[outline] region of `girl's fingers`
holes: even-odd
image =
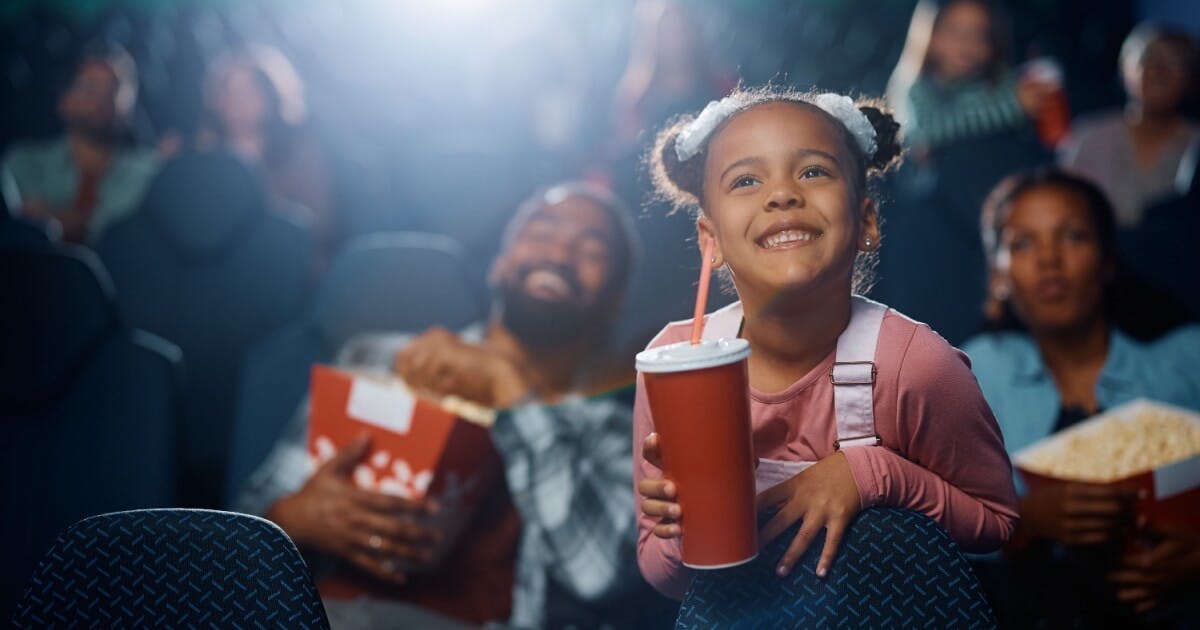
[[[679,504],[671,502],[652,499],[645,499],[642,503],[642,510],[646,515],[663,518],[663,519],[678,520],[681,515],[681,509]]]
[[[780,505],[785,502],[796,493],[790,482],[786,481],[769,488],[756,496],[756,510],[760,512]]]
[[[830,521],[826,526],[826,537],[822,553],[817,565],[816,571],[816,575],[821,578],[825,577],[832,566],[838,552],[842,538],[847,526],[846,522],[836,521]]]
[[[677,498],[676,494],[677,488],[673,482],[661,478],[655,479],[645,478],[640,481],[638,485],[638,491],[645,498],[673,501]]]
[[[657,468],[662,469],[661,455],[659,443],[659,437],[657,433],[651,433],[643,440],[643,458]]]
[[[655,526],[654,530],[654,534],[660,538],[667,539],[671,539],[680,537],[682,533],[681,527],[675,523],[666,523]]]
[[[808,519],[801,526],[797,534],[781,559],[776,571],[778,576],[783,577],[789,575],[795,564],[808,548],[824,524],[815,524],[815,519]]]
[[[798,520],[803,514],[792,514],[785,505],[785,508],[776,513],[763,527],[759,532],[760,541],[764,544],[773,540]]]

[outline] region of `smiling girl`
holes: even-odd
[[[826,529],[826,542],[815,572],[822,577],[831,569],[841,537],[860,510],[880,505],[907,508],[932,517],[967,551],[985,552],[999,547],[1013,531],[1016,513],[1011,471],[999,430],[963,355],[926,326],[853,293],[864,280],[863,268],[880,244],[880,223],[868,181],[895,164],[901,151],[894,119],[880,107],[833,94],[806,94],[769,87],[739,91],[662,131],[651,158],[657,190],[678,207],[696,211],[699,242],[714,241],[714,268],[723,269],[741,301],[706,316],[705,337],[744,337],[751,347],[748,369],[759,510],[775,512],[760,535],[764,544],[801,520],[799,531],[778,564],[778,574],[787,575],[816,535]],[[634,432],[636,488],[643,497],[639,527],[638,560],[645,579],[667,595],[682,598],[691,574],[681,563],[679,541],[687,517],[676,500],[676,485],[662,473],[653,418],[639,380]],[[691,323],[670,323],[650,344],[650,348],[687,339]]]

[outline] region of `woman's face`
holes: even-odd
[[[934,71],[942,80],[952,80],[977,76],[983,73],[995,53],[990,39],[991,17],[987,9],[978,2],[955,2],[944,9],[931,36],[929,52]]]
[[[234,66],[217,86],[217,92],[214,96],[213,107],[225,128],[230,131],[258,130],[267,119],[268,99],[252,70],[243,66]]]
[[[69,127],[94,131],[103,131],[111,128],[116,120],[118,111],[117,101],[119,84],[116,74],[103,63],[92,61],[84,64],[79,70],[58,104],[60,114]]]
[[[1164,113],[1176,111],[1184,100],[1192,82],[1184,52],[1168,41],[1154,40],[1148,44],[1139,59],[1133,59],[1124,64],[1123,75],[1127,92],[1131,98],[1141,103],[1145,110],[1155,113]]]
[[[854,160],[839,131],[823,115],[811,107],[792,103],[774,102],[759,105],[735,116],[710,142],[705,163],[703,194],[704,215],[699,222],[701,241],[709,236],[716,239],[717,264],[728,264],[740,295],[766,302],[803,289],[849,290],[856,253],[867,249],[862,240],[878,241],[873,203],[857,194]]]
[[[1104,287],[1112,273],[1112,266],[1103,253],[1097,228],[1084,198],[1072,191],[1056,186],[1041,186],[1025,192],[1012,201],[1011,208],[1000,235],[1000,244],[993,276],[994,287],[1008,293],[1011,304],[1017,316],[1032,332],[1064,332],[1086,325],[1101,314]]]

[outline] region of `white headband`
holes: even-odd
[[[728,96],[718,101],[711,101],[694,120],[681,130],[676,139],[675,147],[677,158],[684,163],[699,153],[703,144],[717,126],[748,104]],[[821,109],[842,123],[854,138],[859,147],[869,159],[875,152],[877,147],[875,130],[870,121],[849,96],[826,92],[804,101]]]

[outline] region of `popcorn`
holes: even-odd
[[[1017,459],[1020,466],[1031,472],[1055,478],[1102,483],[1116,481],[1200,454],[1200,423],[1180,412],[1156,405],[1145,405],[1132,409],[1129,413],[1109,415],[1065,431],[1058,436],[1021,453]]]

